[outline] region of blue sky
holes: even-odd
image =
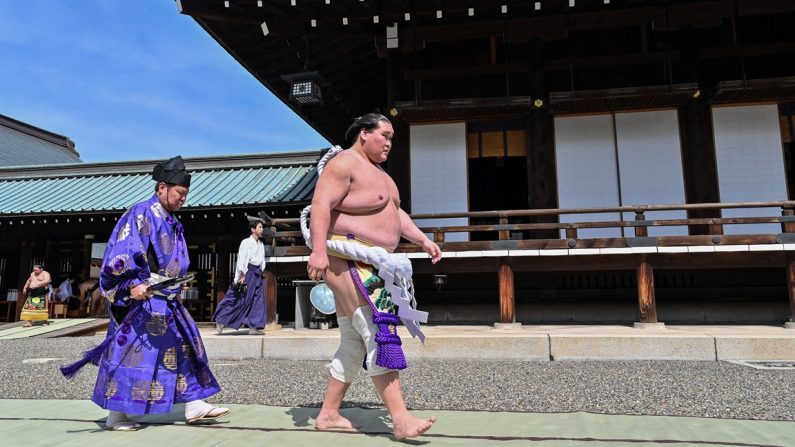
[[[86,162],[167,158],[180,153],[184,157],[309,150],[328,147],[328,143],[247,72],[188,16],[179,14],[173,0],[0,0],[0,113],[71,138]]]

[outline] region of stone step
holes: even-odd
[[[773,326],[665,326],[648,329],[639,329],[621,326],[527,326],[510,329],[496,329],[486,326],[425,326],[426,340],[425,345],[410,337],[404,328],[400,329],[406,359],[461,359],[479,361],[624,360],[795,360],[795,331]],[[277,331],[266,331],[265,335],[248,335],[247,330],[234,331],[226,330],[222,336],[203,327],[202,334],[209,358],[233,360],[266,358],[301,360],[330,360],[338,346],[339,334],[336,329],[320,330],[309,329],[297,330],[288,328]]]

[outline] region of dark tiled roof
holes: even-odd
[[[73,142],[67,137],[53,133],[0,114],[0,166],[21,166],[34,165],[39,166],[49,164],[82,162]]]

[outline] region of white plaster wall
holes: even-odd
[[[464,212],[468,211],[467,157],[466,150],[466,127],[464,122],[456,123],[412,125],[410,130],[411,202],[412,213],[427,213]],[[454,219],[428,219],[415,221],[419,227],[435,226],[468,225],[468,218],[456,218]],[[468,241],[468,233],[446,233],[445,241]]]

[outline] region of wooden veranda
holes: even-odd
[[[500,323],[516,322],[514,271],[600,271],[633,270],[636,276],[637,302],[637,323],[657,323],[654,269],[684,269],[781,268],[781,275],[786,277],[791,317],[795,312],[795,201],[768,202],[687,204],[683,205],[647,205],[578,209],[544,209],[424,214],[411,215],[414,220],[449,218],[492,219],[497,224],[482,224],[422,227],[442,248],[445,254],[444,262],[434,265],[427,261],[427,257],[417,246],[402,243],[396,251],[414,259],[414,273],[452,273],[496,272],[498,280]],[[274,235],[269,270],[276,276],[306,276],[306,258],[310,253],[298,229],[298,218],[269,220]],[[678,219],[649,219],[647,214],[657,211],[676,211],[708,213],[718,217],[697,217]],[[585,238],[580,236],[582,229],[616,228],[622,230],[622,237]],[[629,213],[634,219],[607,221],[587,218],[598,213]],[[448,233],[468,233],[473,240],[478,234],[495,235],[485,240],[445,241]],[[772,231],[761,233],[744,232],[737,229],[754,224],[773,224]],[[685,235],[649,235],[661,227],[680,227]],[[742,217],[720,217],[734,209],[746,209],[750,215]],[[561,222],[561,216],[578,216],[579,222]],[[269,320],[275,317],[275,305],[270,305]],[[771,215],[771,207],[780,210],[780,215]]]

